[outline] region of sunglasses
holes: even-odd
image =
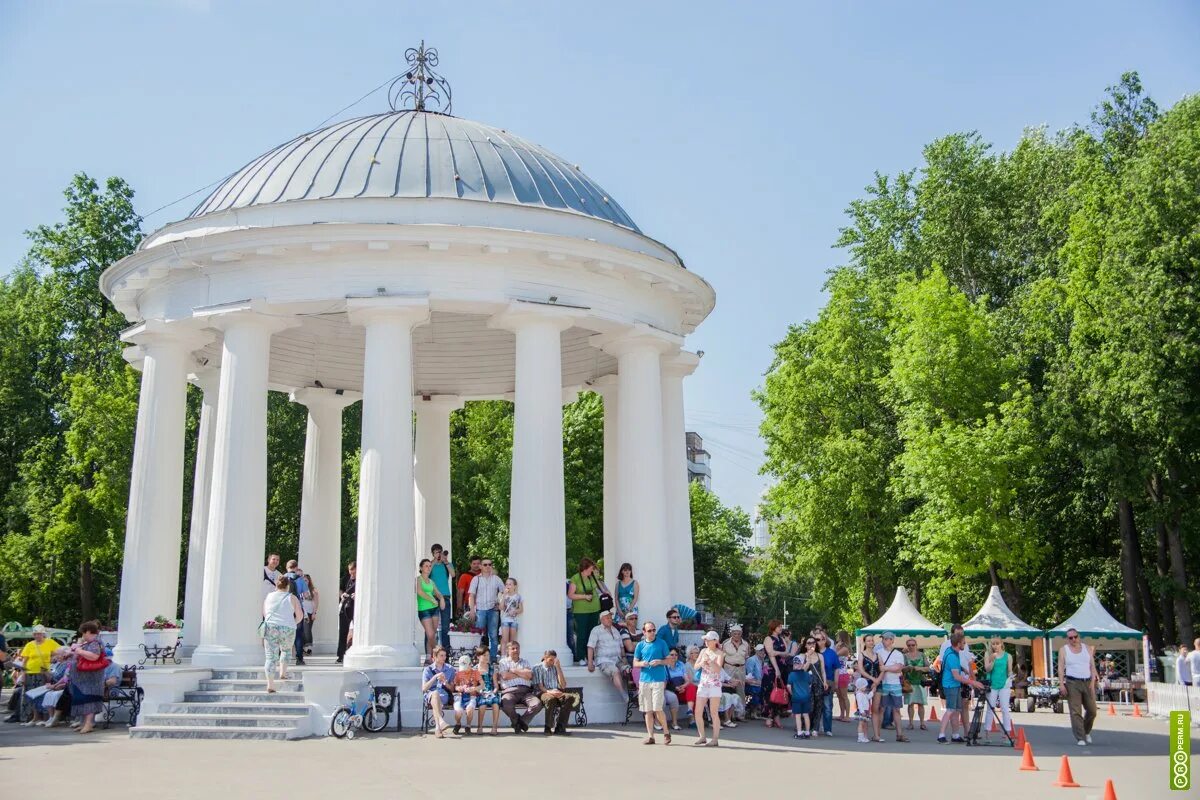
[[[482,562],[481,566],[486,567],[490,567],[492,566],[492,562]]]
[[[671,615],[667,618],[672,620],[676,619],[680,619],[680,615]]]
[[[1079,636],[1069,636],[1067,637],[1068,641],[1074,641],[1078,640]]]

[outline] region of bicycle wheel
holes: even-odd
[[[364,716],[363,725],[365,729],[372,733],[376,733],[386,728],[390,718],[390,712],[377,706],[374,706],[367,709]]]
[[[351,711],[348,707],[342,706],[335,711],[331,720],[330,732],[337,738],[345,738],[351,727]]]

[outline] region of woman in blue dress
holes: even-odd
[[[627,562],[621,565],[618,575],[617,584],[617,601],[619,618],[623,619],[629,612],[638,613],[638,603],[640,591],[640,586],[633,576],[633,569],[631,564]]]
[[[484,716],[487,709],[491,708],[492,722],[491,735],[498,735],[499,706],[500,696],[498,689],[498,682],[495,677],[494,668],[490,659],[490,653],[487,647],[479,646],[475,651],[477,662],[477,667],[482,679],[483,687],[477,698],[476,706],[478,718],[477,733],[482,735],[483,729]]]

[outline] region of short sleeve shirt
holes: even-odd
[[[600,609],[599,586],[599,578],[595,573],[584,579],[578,572],[570,578],[571,582],[576,588],[578,593],[592,594],[591,600],[572,600],[572,612],[578,614],[598,613]]]
[[[747,660],[745,667],[746,674],[748,678],[753,678],[758,680],[762,680],[762,663],[758,656],[753,656]]]
[[[510,658],[506,656],[499,660],[499,672],[502,674],[516,668],[524,670],[530,669],[530,665],[525,659],[521,659],[514,661]],[[517,687],[519,686],[530,687],[531,683],[530,679],[519,677],[502,679],[503,688]]]
[[[642,641],[635,648],[634,657],[635,661],[649,662],[655,660],[665,660],[670,648],[661,639],[657,638],[653,641]],[[667,667],[663,664],[656,666],[644,666],[640,668],[640,680],[644,683],[665,683],[667,679]]]
[[[898,649],[893,649],[890,653],[885,649],[883,653],[879,655],[879,663],[883,677],[881,683],[887,686],[901,686],[901,673],[897,672],[883,672],[881,667],[888,666],[905,666],[905,658],[902,651]]]
[[[841,661],[833,647],[828,647],[820,653],[823,659],[826,679],[832,680],[841,665]]]
[[[497,609],[499,597],[503,589],[504,585],[500,578],[494,574],[487,576],[480,574],[472,579],[468,593],[475,597],[475,609],[482,611]]]
[[[942,685],[944,688],[955,689],[961,686],[960,682],[954,674],[955,670],[962,670],[961,661],[958,652],[948,648],[943,658],[942,667]]]
[[[20,656],[24,660],[26,672],[32,674],[50,671],[53,653],[61,646],[56,640],[46,637],[40,645],[35,641],[31,640],[25,644],[21,651]]]
[[[788,684],[792,691],[794,698],[807,698],[811,696],[813,677],[811,670],[795,670],[790,673],[788,680]]]
[[[442,562],[433,562],[431,570],[431,577],[435,585],[444,597],[450,597],[450,586],[449,571],[447,565]]]
[[[1200,651],[1195,651],[1195,650],[1188,654],[1188,663],[1193,682],[1195,682],[1197,675],[1200,675]]]
[[[678,647],[678,630],[668,624],[659,628],[657,639],[663,641],[670,650]]]
[[[615,626],[606,629],[602,624],[594,627],[589,635],[587,647],[593,649],[595,662],[601,664],[616,664],[624,655],[623,635]]]
[[[460,575],[457,580],[457,586],[459,590],[463,595],[464,601],[467,593],[469,592],[472,581],[475,575],[468,571]]]

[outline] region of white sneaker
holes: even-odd
[[[578,667],[579,666],[587,666],[587,662],[586,659],[582,659],[577,662]]]
[[[32,727],[30,726],[40,725],[40,721],[36,720],[30,720],[21,724],[22,727]]]
[[[864,743],[869,743],[870,741],[868,738],[860,734],[857,738],[857,743],[863,744]]]
[[[1081,747],[1087,746],[1087,742],[1082,739],[1077,741],[1077,745]]]
[[[1085,734],[1085,740],[1088,745],[1092,745],[1093,741],[1091,734],[1087,734],[1086,736]]]

